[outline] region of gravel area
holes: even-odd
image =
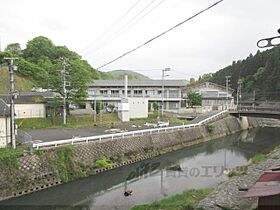
[[[262,173],[270,167],[276,165],[280,165],[280,147],[277,147],[267,155],[267,159],[257,164],[253,164],[248,166],[247,174],[243,175],[235,176],[224,182],[218,185],[215,190],[199,203],[199,207],[206,209],[224,209],[221,207],[232,209],[244,209],[248,210],[253,209],[257,207],[257,198],[246,198],[242,197],[247,193],[238,189],[251,188],[249,187],[253,186]]]

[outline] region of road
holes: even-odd
[[[58,140],[71,139],[77,137],[84,137],[101,135],[111,133],[113,132],[108,132],[109,128],[109,126],[105,127],[106,126],[102,127],[95,127],[73,128],[54,128],[38,129],[34,129],[26,130],[27,133],[32,136],[33,141],[41,141],[45,142]],[[131,123],[130,125],[119,125],[113,128],[114,129],[118,129],[122,131],[131,131],[147,129],[153,128],[143,125],[134,127]],[[196,123],[209,117],[219,112],[217,111],[209,113],[200,115],[192,121],[192,123]]]
[[[26,130],[27,133],[32,136],[33,141],[37,141],[37,140],[46,142],[49,141],[61,140],[65,139],[69,139],[77,137],[84,137],[101,135],[106,134],[112,133],[114,132],[110,132],[110,130],[109,126],[105,127],[94,127],[72,128],[54,128],[40,129],[36,129]],[[115,126],[111,131],[114,131],[114,129],[118,129],[120,131],[133,131],[138,130],[149,129],[153,127],[144,126],[144,125],[134,127],[131,123],[131,125],[125,125]]]

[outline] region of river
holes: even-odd
[[[188,189],[196,189],[216,186],[220,182],[228,179],[224,172],[228,169],[247,164],[250,158],[259,152],[266,153],[279,144],[280,128],[259,128],[248,131],[244,131],[236,134],[176,151],[155,158],[119,168],[114,170],[44,190],[20,197],[0,202],[0,209],[28,209],[32,210],[39,209],[58,209],[65,210],[73,209],[77,210],[96,209],[128,209],[136,204],[149,203],[181,192]],[[129,189],[133,190],[133,195],[126,197],[124,195],[125,189]]]

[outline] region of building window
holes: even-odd
[[[143,91],[142,93],[142,90],[134,90],[134,95],[142,95]]]
[[[104,95],[108,94],[108,90],[100,90],[100,94],[103,95]]]
[[[111,90],[111,94],[114,95],[118,95],[119,94],[119,90]]]

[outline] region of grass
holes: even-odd
[[[237,175],[239,174],[235,171],[231,171],[228,173],[228,177],[238,176]]]
[[[252,163],[255,164],[267,159],[266,155],[259,153],[255,154],[251,159]]]
[[[19,164],[18,162],[18,158],[23,154],[24,150],[25,149],[21,148],[14,149],[7,147],[9,148],[1,148],[0,151],[0,168],[3,169],[5,168],[6,169],[10,171],[14,169],[18,169]]]
[[[15,79],[15,89],[21,92],[24,91],[29,91],[36,85],[33,81],[22,76],[18,74],[16,74]],[[0,76],[1,74],[0,81],[0,94],[8,94],[9,92],[9,77],[8,68],[1,68],[0,66]]]
[[[103,167],[107,168],[112,167],[112,161],[109,159],[105,157],[101,157],[101,158],[95,161],[95,166],[98,168],[105,168]]]
[[[181,194],[174,195],[160,201],[152,203],[153,204],[146,204],[134,206],[131,210],[176,210],[174,209],[179,210],[196,209],[197,206],[200,200],[204,199],[207,195],[213,191],[213,188],[208,188],[204,189],[197,189],[199,190],[193,189],[185,191]]]
[[[84,177],[85,175],[83,172],[81,168],[74,159],[74,155],[73,146],[65,146],[67,147],[62,147],[55,150],[54,149],[55,154],[54,157],[48,160],[48,164],[50,168],[57,171],[60,179],[64,182],[67,182],[76,179],[80,177]]]
[[[50,128],[60,128],[64,127],[73,128],[83,127],[96,126],[105,126],[115,124],[113,125],[120,123],[119,119],[117,117],[116,113],[112,113],[114,114],[103,114],[101,118],[101,116],[97,114],[97,122],[93,122],[93,115],[70,116],[68,116],[66,125],[63,125],[63,121],[62,117],[56,117],[40,118],[18,119],[16,121],[17,124],[20,129],[29,129]]]

